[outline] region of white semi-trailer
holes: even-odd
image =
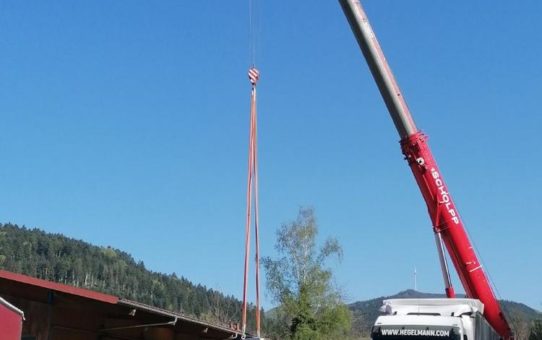
[[[488,323],[483,316],[484,306],[479,300],[454,298],[456,299],[394,299],[384,300],[381,310],[384,314],[378,317],[372,329],[371,336],[372,340],[486,340],[501,339],[499,335]]]

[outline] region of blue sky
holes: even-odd
[[[127,251],[152,270],[179,275],[236,296],[241,296],[249,100],[249,84],[245,74],[249,65],[248,1],[107,1],[80,2],[60,1],[5,1],[0,4],[0,149],[0,221],[20,224]],[[263,255],[274,255],[275,230],[283,223],[294,219],[300,206],[312,206],[316,212],[322,238],[335,235],[343,246],[345,260],[336,267],[336,281],[349,302],[391,294],[413,287],[413,269],[418,268],[418,290],[441,293],[443,285],[430,224],[421,196],[401,154],[395,130],[337,1],[260,1],[257,64],[262,74],[259,89],[260,200]],[[541,291],[542,230],[540,220],[542,121],[539,102],[541,96],[542,4],[538,1],[505,2],[366,0],[364,6],[419,127],[429,135],[431,146],[470,234],[501,298],[523,302],[542,310]],[[273,306],[268,295],[264,305]],[[461,290],[454,274],[456,289]]]

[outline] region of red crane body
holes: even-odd
[[[490,324],[503,338],[508,339],[512,337],[512,333],[493,291],[468,237],[466,230],[430,149],[427,143],[427,137],[417,129],[404,98],[387,62],[365,13],[358,0],[339,0],[345,14],[377,84],[392,118],[401,138],[400,144],[404,155],[411,169],[426,203],[437,239],[444,243],[468,297],[480,300],[484,305],[484,316]],[[452,285],[447,281],[446,292],[448,297],[454,297]]]
[[[459,214],[427,143],[427,138],[423,133],[419,132],[400,141],[403,153],[412,171],[428,207],[428,211],[434,228],[434,232],[440,234],[468,297],[478,299],[484,303],[484,316],[497,332],[505,338],[511,338],[511,331],[487,278],[471,244]],[[447,296],[452,295],[447,290]]]

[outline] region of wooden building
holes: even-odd
[[[240,339],[241,335],[239,331],[225,327],[205,323],[190,317],[121,298],[89,290],[56,283],[10,272],[0,270],[0,296],[24,312],[24,321],[22,325],[22,340],[29,340],[193,340]]]

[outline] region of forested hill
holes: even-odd
[[[52,234],[36,229],[30,229],[11,224],[0,224],[0,269],[23,274],[38,278],[103,292],[158,307],[191,315],[203,320],[222,323],[237,322],[240,318],[241,302],[232,296],[226,296],[219,292],[191,282],[182,276],[161,274],[147,270],[143,262],[137,262],[128,253],[109,247],[98,247],[82,241],[69,238],[59,234]]]

